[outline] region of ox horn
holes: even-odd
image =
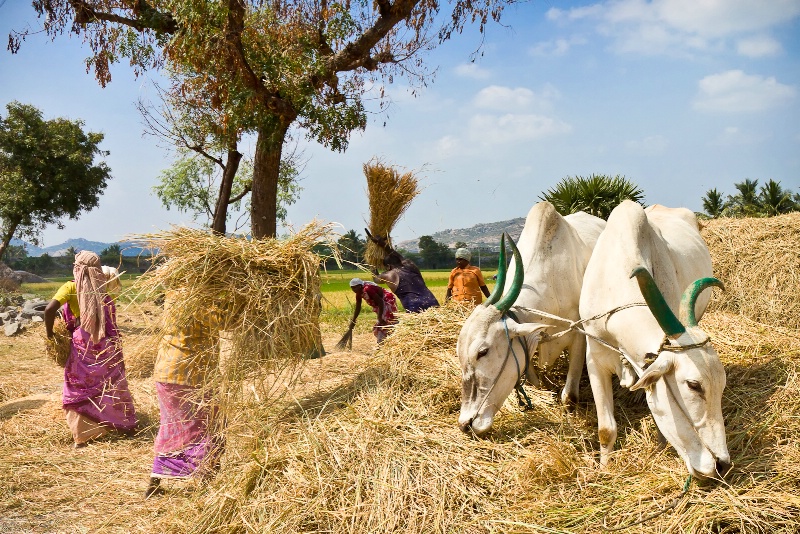
[[[705,277],[697,280],[688,286],[681,297],[680,312],[681,323],[691,327],[697,326],[697,321],[695,311],[696,300],[699,296],[706,288],[714,286],[724,290],[724,285],[719,279],[712,277]]]
[[[634,269],[629,278],[636,277],[642,294],[646,303],[666,335],[671,337],[682,334],[687,330],[684,326],[678,319],[667,304],[662,294],[658,288],[650,272],[644,266],[639,266]]]
[[[498,268],[495,286],[491,295],[487,299],[484,304],[487,306],[493,304],[499,300],[502,294],[506,276],[505,249],[505,233],[501,234],[500,251],[498,261]]]
[[[500,301],[495,304],[495,307],[504,313],[507,312],[519,296],[522,286],[524,275],[522,260],[521,255],[516,245],[510,235],[508,235],[508,240],[513,252],[515,264],[515,272],[511,287],[508,292]]]

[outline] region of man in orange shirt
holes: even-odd
[[[458,248],[455,254],[457,267],[451,271],[445,301],[451,298],[456,301],[470,301],[476,304],[481,304],[484,295],[489,298],[490,293],[486,285],[481,272],[479,268],[470,264],[471,254],[469,250],[465,248]]]

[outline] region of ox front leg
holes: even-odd
[[[561,402],[570,413],[575,410],[579,397],[579,389],[580,381],[586,360],[586,338],[582,335],[574,334],[573,339],[568,348],[569,358],[569,365],[565,385],[561,395]]]
[[[598,418],[598,433],[600,449],[600,467],[606,467],[611,454],[613,450],[617,435],[617,427],[614,415],[612,380],[612,366],[615,361],[615,354],[593,340],[589,340],[586,353],[586,363],[591,385]]]

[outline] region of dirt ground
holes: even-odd
[[[155,532],[154,520],[161,514],[192,496],[192,488],[181,482],[166,482],[167,495],[145,501],[143,497],[153,459],[153,443],[158,427],[158,407],[152,379],[128,377],[141,428],[133,438],[108,437],[81,449],[73,449],[71,436],[61,407],[61,387],[64,371],[46,357],[43,348],[43,327],[40,323],[17,337],[0,339],[0,534],[119,532]],[[323,331],[323,341],[328,354],[323,358],[306,361],[300,386],[305,393],[334,391],[337,384],[350,381],[375,350],[375,338],[367,331],[354,334],[352,351],[336,352],[334,348],[342,333]],[[131,358],[137,344],[132,342],[140,330],[132,320],[121,313],[119,322],[124,341],[126,358]],[[124,525],[120,520],[124,509]]]

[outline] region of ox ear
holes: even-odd
[[[508,320],[507,323],[510,338],[512,338],[537,334],[542,334],[550,325],[538,323],[519,323],[512,320]]]
[[[675,355],[671,353],[662,353],[645,371],[636,383],[631,386],[629,390],[633,391],[644,388],[648,388],[664,375],[670,372],[674,366],[674,359]]]

